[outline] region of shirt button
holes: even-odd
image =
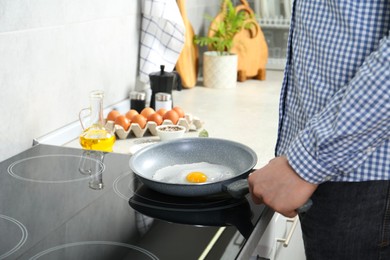
[[[375,151],[375,147],[369,147],[366,149],[366,153],[370,153],[369,154]]]

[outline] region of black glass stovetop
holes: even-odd
[[[130,155],[100,152],[40,144],[0,163],[0,259],[198,259],[203,253],[204,259],[220,259],[232,245],[241,248],[260,218],[264,208],[252,205],[247,198],[234,199],[224,194],[219,194],[201,198],[187,198],[164,195],[149,189],[139,182],[130,169],[129,164]],[[210,250],[205,250],[211,241],[215,242]],[[234,259],[234,255],[229,255],[228,259]]]

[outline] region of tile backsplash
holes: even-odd
[[[89,106],[89,91],[102,88],[105,92],[104,105],[109,106],[126,99],[130,90],[136,88],[138,72],[138,59],[142,0],[0,0],[0,126],[0,161],[31,147],[34,138],[40,137],[78,120],[79,109]],[[219,11],[220,0],[187,0],[186,5],[188,15],[196,33],[204,34],[208,27],[203,14],[215,15]]]
[[[89,92],[94,89],[103,89],[105,93],[104,105],[109,105],[123,100],[136,83],[138,59],[138,48],[141,11],[141,0],[12,0],[0,0],[0,109],[1,113],[0,136],[0,161],[5,159],[31,146],[33,139],[77,120],[79,110],[89,104]]]

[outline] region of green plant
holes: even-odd
[[[217,21],[210,27],[211,33],[207,36],[203,36],[201,37],[196,35],[194,39],[195,43],[201,46],[209,46],[209,49],[217,51],[218,55],[228,55],[233,47],[233,39],[235,35],[239,32],[244,29],[250,29],[253,23],[247,23],[247,20],[252,17],[246,12],[242,11],[236,12],[235,8],[231,0],[221,0],[221,15],[222,13],[221,21]],[[211,22],[214,20],[209,16],[204,17]]]

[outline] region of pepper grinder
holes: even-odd
[[[132,91],[131,93],[130,91],[130,109],[134,109],[135,110],[139,113],[145,108],[145,93],[143,92]]]

